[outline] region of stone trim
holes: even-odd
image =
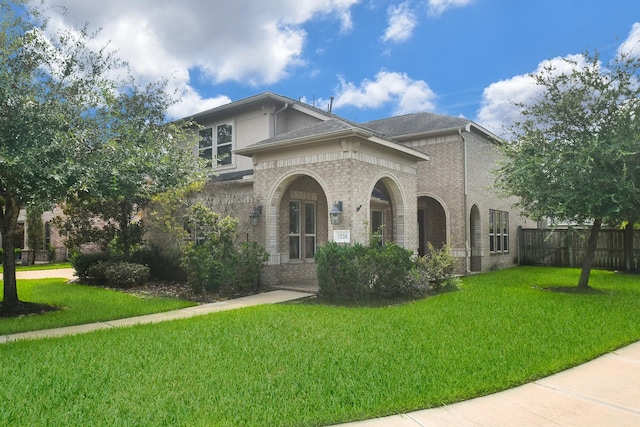
[[[342,152],[333,152],[294,157],[286,159],[261,162],[254,164],[254,170],[258,171],[279,168],[284,168],[301,166],[318,163],[346,160],[355,160],[385,168],[391,170],[412,175],[417,175],[417,168],[408,166],[382,158],[358,152]]]

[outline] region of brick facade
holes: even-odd
[[[233,148],[238,164],[228,166],[220,173],[227,174],[250,166],[249,175],[231,182],[210,184],[204,196],[216,210],[238,217],[243,225],[242,234],[264,246],[271,256],[261,279],[266,285],[315,280],[315,264],[304,232],[290,232],[290,209],[305,216],[308,209],[315,209],[315,248],[333,240],[334,231],[349,231],[352,243],[366,243],[371,235],[372,212],[384,219],[383,237],[417,253],[424,253],[429,242],[437,247],[447,244],[459,261],[459,273],[464,274],[509,266],[516,262],[517,228],[523,221],[512,207],[514,200],[502,200],[491,188],[494,170],[500,157],[492,135],[471,122],[461,119],[422,113],[381,120],[359,126],[285,97],[267,93],[221,107],[218,115],[226,120],[236,115],[235,123],[239,146]],[[509,213],[509,251],[492,251],[489,245],[489,210]],[[341,222],[336,225],[331,224],[329,212],[337,201],[342,203]],[[262,213],[256,225],[250,226],[249,214],[259,206]],[[208,123],[216,122],[217,110],[203,113],[202,119]],[[264,126],[260,129],[246,129],[245,126]]]

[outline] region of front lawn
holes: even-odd
[[[58,311],[15,318],[0,318],[0,335],[36,330],[45,329],[111,320],[178,309],[194,305],[194,303],[172,299],[156,298],[143,299],[132,295],[101,288],[68,283],[66,279],[54,279],[24,280],[18,280],[18,290],[19,298],[24,301],[49,304],[61,307]],[[2,285],[0,281],[0,298],[2,294]]]
[[[276,426],[324,425],[432,407],[487,394],[534,380],[583,362],[640,339],[640,277],[594,270],[590,283],[597,291],[583,294],[547,291],[541,288],[575,286],[580,270],[525,268],[507,270],[465,278],[461,290],[406,304],[375,308],[293,304],[253,307],[177,321],[39,341],[10,343],[0,346],[0,402],[0,425],[101,425]]]

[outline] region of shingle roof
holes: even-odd
[[[262,145],[274,143],[287,140],[291,140],[308,137],[321,135],[344,130],[355,129],[359,127],[346,121],[336,118],[332,118],[328,120],[323,121],[295,130],[275,136],[275,137],[264,140],[257,143],[254,145]]]
[[[393,138],[405,135],[410,135],[445,130],[462,128],[466,126],[471,122],[467,119],[460,118],[425,112],[421,112],[366,122],[361,124],[363,127],[368,128],[388,138]]]

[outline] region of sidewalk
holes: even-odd
[[[314,295],[309,293],[281,290],[267,292],[234,299],[189,307],[183,309],[109,321],[36,331],[32,331],[8,335],[0,336],[0,344],[18,340],[57,337],[83,333],[103,329],[153,323],[181,319],[240,308],[266,304],[275,304],[304,298]],[[59,270],[19,272],[17,276],[18,279],[35,279],[51,277],[74,279],[73,269],[63,269]]]
[[[352,427],[414,427],[437,426],[461,427],[472,426],[500,427],[515,426],[640,426],[640,341],[576,367],[522,386],[487,396],[441,407],[340,425]],[[307,297],[313,294],[283,290],[277,290],[260,294],[167,312],[78,326],[0,336],[0,344],[20,339],[33,339],[82,333],[95,330],[180,319],[216,312],[257,305],[278,303]],[[19,279],[54,277],[73,278],[73,269],[25,272],[19,273]]]

